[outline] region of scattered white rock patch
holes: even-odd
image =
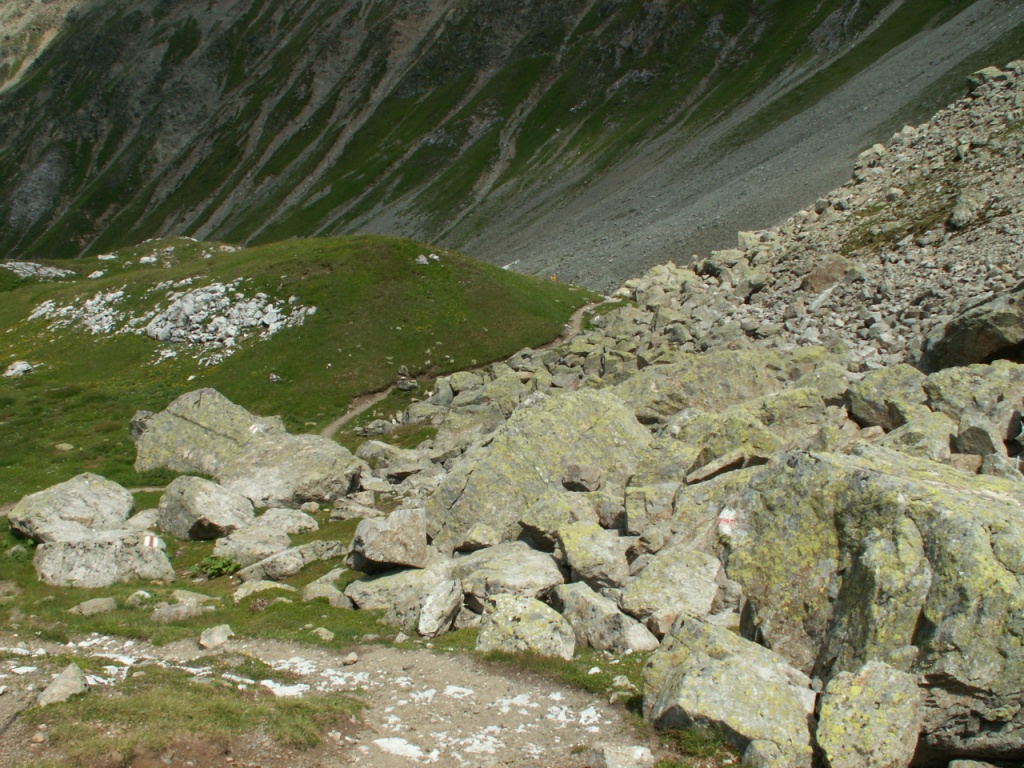
[[[13,261],[4,261],[0,263],[0,268],[5,269],[12,272],[19,277],[28,279],[47,280],[61,279],[61,278],[73,276],[75,272],[54,267],[50,267],[31,262]]]

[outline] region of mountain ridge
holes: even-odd
[[[715,172],[743,162],[745,156],[678,142],[681,136],[757,118],[759,105],[782,84],[807,83],[839,62],[855,72],[902,44],[913,30],[935,27],[963,8],[985,23],[998,16],[1004,26],[958,48],[969,52],[1024,26],[1022,13],[996,2],[831,2],[757,6],[738,1],[721,10],[706,3],[563,1],[508,10],[439,0],[417,2],[241,4],[223,0],[202,11],[164,3],[111,0],[77,4],[65,28],[0,98],[0,170],[14,182],[0,200],[0,248],[16,258],[95,254],[156,235],[179,234],[238,242],[265,242],[286,237],[361,232],[400,234],[460,247],[477,258],[606,290],[653,263],[700,248],[709,222],[696,231],[691,210],[702,216],[716,184]],[[613,217],[651,217],[646,205],[590,191],[601,183],[610,188],[656,186],[683,215],[654,226],[653,247]],[[716,161],[689,187],[657,176],[670,163],[643,157],[666,150],[676,161],[697,150]],[[757,211],[734,229],[765,226],[791,212],[796,192],[787,193],[779,210]],[[815,180],[810,198],[842,181],[841,151],[830,175]],[[945,68],[963,64],[964,53]]]

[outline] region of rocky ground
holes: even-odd
[[[133,768],[161,765],[224,766],[271,768],[359,765],[381,768],[430,764],[459,766],[540,765],[556,759],[559,766],[587,766],[584,747],[597,743],[633,745],[650,739],[630,722],[624,709],[570,687],[559,685],[521,670],[478,664],[464,657],[376,645],[353,647],[357,658],[344,664],[335,652],[303,645],[256,639],[234,639],[215,651],[202,650],[193,640],[158,646],[96,635],[65,646],[7,636],[0,640],[0,653],[9,659],[0,663],[0,681],[9,691],[0,698],[0,766],[17,766],[27,759],[60,762],[61,750],[49,744],[45,729],[11,720],[57,673],[50,656],[98,660],[106,665],[102,673],[90,675],[90,684],[101,695],[115,695],[117,682],[151,664],[186,671],[200,684],[210,684],[212,659],[250,657],[292,674],[288,685],[274,686],[280,696],[301,695],[304,690],[355,692],[368,706],[361,718],[343,721],[328,731],[322,745],[307,751],[291,749],[257,733],[233,740],[183,740],[159,753],[136,752]],[[259,681],[231,681],[242,689],[261,686]]]
[[[288,435],[274,419],[258,419],[209,389],[182,396],[159,414],[140,413],[131,425],[140,469],[163,467],[179,473],[156,509],[132,515],[130,496],[114,485],[87,475],[24,499],[8,516],[13,528],[36,541],[35,567],[47,583],[98,587],[125,579],[164,578],[170,567],[164,538],[216,537],[218,550],[243,564],[236,601],[249,600],[317,560],[340,557],[364,576],[340,588],[341,567],[305,585],[302,596],[339,610],[380,609],[390,624],[427,641],[451,629],[477,627],[477,650],[528,651],[568,660],[582,644],[616,657],[645,653],[643,715],[656,727],[717,726],[750,765],[862,765],[863,754],[889,766],[942,765],[962,759],[1007,763],[1024,757],[1020,615],[1024,612],[1024,477],[1021,472],[1024,367],[1014,362],[1024,341],[1022,146],[1024,62],[977,72],[968,98],[861,154],[852,180],[776,229],[738,234],[738,248],[714,252],[689,268],[663,264],[624,284],[615,303],[594,310],[589,329],[559,347],[520,352],[503,362],[442,378],[396,421],[435,428],[437,435],[411,450],[370,439],[353,455],[321,436]],[[387,689],[383,724],[420,696],[451,704],[452,712],[504,716],[502,702],[525,693],[522,707],[552,748],[562,745],[560,713],[578,729],[618,725],[593,699],[551,699],[552,691],[463,682],[475,673],[459,666],[440,677],[477,695],[450,699],[437,677]],[[472,724],[464,731],[382,730],[367,742],[367,759],[424,761],[499,737]],[[326,507],[335,519],[362,518],[347,554],[335,540],[290,546],[298,509]],[[523,740],[490,759],[521,765],[537,759]],[[202,609],[183,598],[154,608],[164,616],[193,615]],[[367,426],[369,436],[383,436],[400,425],[385,420]]]

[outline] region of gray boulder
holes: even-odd
[[[280,418],[260,418],[233,403],[215,390],[207,388],[181,395],[158,414],[138,414],[131,430],[137,453],[135,469],[140,472],[163,468],[182,473],[215,475],[226,461],[234,456],[250,441],[268,435],[285,433]]]
[[[498,594],[494,596],[484,613],[480,624],[476,650],[481,652],[530,653],[567,660],[571,660],[575,650],[575,634],[570,624],[552,608],[533,598],[523,595]]]
[[[970,308],[954,317],[926,338],[919,366],[924,370],[933,372],[952,367],[981,363],[1019,345],[1024,339],[1024,292],[1018,289],[998,296],[980,306]]]
[[[353,570],[370,573],[401,566],[421,568],[427,566],[428,552],[425,525],[425,513],[420,509],[398,509],[385,519],[364,519],[358,524],[348,556],[348,564]]]
[[[451,580],[447,566],[422,569],[410,569],[393,571],[356,580],[345,589],[345,595],[360,609],[384,611],[386,621],[408,631],[417,631],[420,622],[422,606],[429,595],[442,584]]]
[[[532,549],[522,542],[511,542],[475,552],[455,559],[450,566],[452,577],[461,581],[472,608],[482,610],[490,597],[500,594],[511,594],[535,597],[564,582],[564,577],[554,559],[549,555]]]
[[[829,681],[821,700],[816,739],[830,768],[907,768],[914,757],[921,721],[920,694],[915,676],[895,670],[881,662],[870,662],[857,672],[843,672]]]
[[[307,501],[330,504],[354,490],[364,464],[343,447],[332,440],[316,435],[298,435],[274,434],[250,442],[231,458],[221,463],[215,475],[219,483],[228,489],[248,498],[258,507],[276,507],[297,508]]]
[[[246,567],[237,572],[242,581],[280,581],[297,573],[311,563],[322,560],[329,560],[346,554],[344,546],[341,541],[318,540],[296,547],[286,549]]]
[[[660,647],[650,658],[644,670],[645,690],[643,708],[645,718],[659,728],[715,727],[738,749],[744,750],[753,742],[769,742],[784,756],[788,765],[810,768],[813,756],[808,721],[814,710],[816,696],[810,688],[810,680],[781,657],[768,649],[744,639],[725,629],[704,623],[696,619],[681,619],[664,638]]]
[[[914,406],[923,405],[927,399],[924,389],[926,378],[921,372],[906,363],[871,372],[848,389],[848,408],[853,418],[863,427],[880,426],[888,432],[905,423]]]
[[[428,534],[441,552],[489,546],[516,539],[520,532],[519,519],[543,494],[560,488],[566,467],[573,462],[599,465],[605,473],[605,482],[623,484],[635,466],[638,454],[650,440],[650,436],[622,403],[609,393],[585,390],[543,400],[529,407],[520,408],[495,434],[491,444],[456,466],[427,501]]]
[[[678,616],[703,617],[711,613],[718,590],[718,585],[722,568],[720,563],[714,556],[680,545],[661,550],[648,565],[626,584],[622,592],[621,606],[626,613],[642,621],[657,637],[663,637]]]
[[[69,480],[22,498],[8,515],[11,528],[16,535],[30,538],[39,543],[78,539],[92,531],[122,529],[134,508],[134,499],[131,493],[116,483],[91,473],[83,473]]]
[[[566,561],[570,567],[573,581],[582,581],[595,590],[620,587],[628,580],[630,573],[625,553],[630,541],[602,528],[596,523],[583,522],[563,526],[557,532]]]
[[[577,522],[597,522],[598,518],[593,502],[587,495],[562,491],[551,491],[540,496],[518,522],[530,536],[533,542],[537,547],[546,551],[552,551],[557,543],[557,530],[567,524]]]
[[[291,544],[288,534],[278,529],[269,526],[251,525],[237,530],[223,538],[217,539],[212,555],[233,559],[243,567],[251,565],[289,548]]]
[[[573,628],[578,642],[582,645],[619,654],[630,652],[648,652],[658,648],[659,640],[640,623],[620,611],[615,603],[590,589],[586,584],[576,583],[557,586],[553,593],[553,603]]]
[[[254,525],[271,527],[290,535],[315,532],[319,530],[319,525],[313,517],[306,513],[296,509],[278,508],[270,508],[254,519]]]
[[[177,478],[168,485],[160,501],[158,523],[162,530],[182,540],[206,540],[222,537],[253,524],[254,520],[253,506],[248,499],[211,481],[197,477],[183,476]]]
[[[461,582],[454,580],[446,580],[435,586],[426,596],[421,607],[417,630],[420,635],[429,638],[437,637],[447,631],[453,624],[463,606],[463,588]]]
[[[106,587],[115,583],[142,580],[175,581],[174,571],[168,559],[163,541],[151,534],[125,530],[92,532],[78,539],[57,541],[41,544],[36,550],[33,563],[40,580],[51,585],[90,588]]]
[[[355,607],[352,602],[335,584],[346,570],[341,568],[336,568],[319,578],[311,582],[304,587],[301,599],[305,602],[317,599],[326,599],[332,607],[350,609]]]
[[[66,701],[75,695],[87,692],[88,684],[84,674],[77,664],[71,663],[37,696],[36,705],[41,707]]]

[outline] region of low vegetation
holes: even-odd
[[[228,252],[211,244],[182,239],[155,241],[117,252],[113,261],[82,260],[73,265],[80,276],[103,270],[104,277],[45,283],[11,280],[0,270],[4,299],[0,304],[0,355],[9,362],[25,359],[38,367],[34,374],[0,381],[0,504],[89,470],[132,487],[166,484],[171,477],[161,471],[140,475],[133,471],[134,450],[128,438],[128,424],[136,409],[161,410],[176,396],[199,387],[213,387],[255,413],[282,416],[291,432],[315,432],[345,412],[353,397],[390,386],[403,365],[427,387],[434,376],[507,357],[523,347],[540,345],[556,337],[575,309],[593,299],[590,293],[567,285],[526,277],[443,250],[426,267],[415,264],[417,256],[432,254],[432,248],[413,241],[378,236],[290,241]],[[141,314],[157,304],[166,308],[168,287],[154,292],[156,284],[194,279],[176,291],[242,279],[237,289],[250,297],[260,291],[286,305],[289,298],[318,310],[299,327],[285,328],[267,340],[241,342],[239,351],[217,365],[201,365],[211,350],[180,351],[177,357],[156,362],[162,345],[144,335],[121,333],[92,335],[79,326],[55,328],[47,319],[27,319],[43,301],[78,305],[100,293],[125,292],[116,309]],[[141,265],[139,258],[161,253],[157,264]]]

